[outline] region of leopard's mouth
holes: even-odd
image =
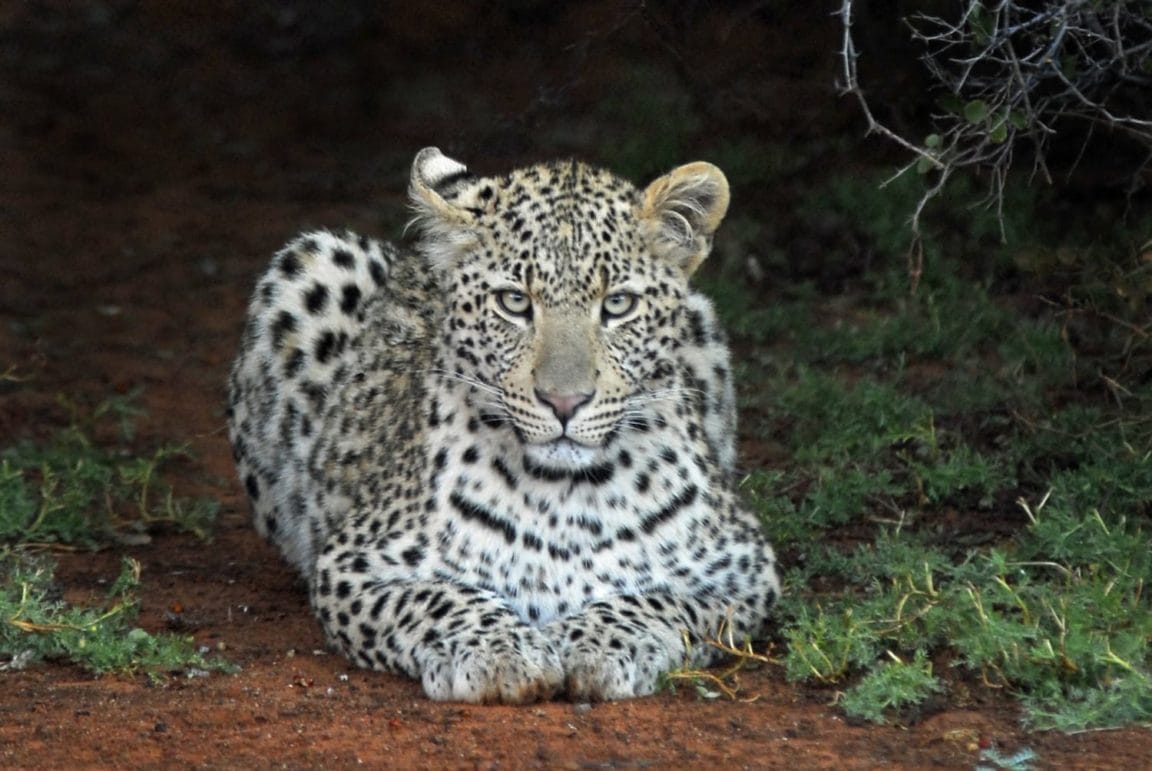
[[[562,473],[583,471],[598,464],[602,452],[602,448],[583,445],[565,436],[544,443],[524,444],[525,467],[531,473],[536,470],[562,472]]]

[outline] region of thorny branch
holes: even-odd
[[[1134,172],[1129,194],[1138,189],[1140,176],[1152,160],[1152,100],[1145,98],[1152,83],[1152,7],[1144,0],[1116,0],[1110,3],[1073,0],[1021,4],[1013,0],[968,0],[956,22],[919,13],[905,18],[913,38],[924,46],[922,61],[941,90],[940,112],[933,115],[935,130],[921,141],[911,141],[877,120],[860,85],[856,66],[860,53],[853,38],[854,0],[842,0],[839,13],[842,24],[842,92],[855,96],[868,123],[868,130],[894,141],[916,157],[894,176],[913,170],[937,175],[912,212],[909,269],[914,288],[922,269],[921,218],[928,203],[938,196],[954,173],[962,169],[987,170],[990,180],[989,201],[995,204],[1001,223],[1004,187],[1017,143],[1028,143],[1034,148],[1032,173],[1052,181],[1045,154],[1060,122],[1079,121],[1087,124],[1085,144],[1098,127],[1123,133],[1151,152]]]

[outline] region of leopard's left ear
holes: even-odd
[[[730,199],[729,187],[726,177],[718,167],[706,162],[695,162],[677,168],[656,180],[645,190],[640,210],[641,229],[653,253],[676,264],[689,277],[707,257],[711,249],[713,235],[726,214]]]
[[[712,250],[712,238],[728,210],[728,178],[716,167],[699,160],[693,164],[677,167],[654,182],[644,191],[644,201],[641,205],[641,229],[654,254],[669,260],[687,275],[694,273]]]
[[[415,216],[409,224],[421,233],[417,247],[435,268],[445,268],[462,252],[475,243],[476,237],[473,227],[477,214],[492,202],[492,187],[468,171],[466,166],[442,154],[438,148],[428,147],[417,153],[412,166],[409,190],[409,197]]]

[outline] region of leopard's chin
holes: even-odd
[[[604,453],[603,447],[590,447],[576,442],[566,437],[543,443],[524,444],[525,465],[530,472],[534,469],[564,473],[580,472],[600,464]]]

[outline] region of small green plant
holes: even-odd
[[[933,674],[931,662],[927,661],[923,651],[917,651],[912,661],[904,661],[894,654],[888,653],[890,660],[881,663],[866,674],[856,686],[842,697],[841,705],[848,715],[877,723],[886,723],[888,714],[920,705],[933,694],[943,690],[943,686]]]
[[[138,538],[145,529],[160,524],[168,524],[207,539],[218,507],[209,499],[191,500],[178,498],[159,478],[160,468],[170,460],[188,455],[184,447],[163,447],[141,456],[122,446],[110,449],[96,444],[85,429],[101,419],[112,418],[118,422],[122,441],[132,437],[131,419],[139,414],[129,403],[119,401],[102,403],[87,420],[74,415],[72,424],[44,444],[22,443],[0,450],[0,543],[38,545],[65,544],[94,548],[129,537]]]
[[[8,550],[0,554],[0,660],[0,668],[20,668],[41,660],[69,662],[95,673],[124,672],[145,672],[155,676],[177,671],[187,672],[230,669],[228,662],[206,656],[198,650],[191,638],[164,633],[152,634],[135,625],[139,610],[135,592],[139,586],[140,563],[125,558],[119,574],[101,603],[93,607],[76,607],[64,602],[55,586],[52,565],[46,557],[33,555],[23,550]]]
[[[163,463],[187,453],[182,448],[164,447],[139,457],[126,446],[104,447],[89,438],[102,422],[113,421],[122,446],[134,436],[134,420],[141,413],[131,398],[117,397],[86,413],[68,403],[72,424],[41,445],[27,442],[0,449],[0,668],[19,668],[39,660],[66,661],[97,673],[144,671],[155,677],[175,670],[190,671],[228,668],[226,663],[205,657],[189,638],[168,634],[153,634],[135,625],[139,610],[137,596],[141,564],[127,558],[104,600],[93,608],[66,604],[55,585],[51,560],[37,552],[59,547],[99,548],[146,539],[148,529],[164,522],[207,539],[216,510],[214,501],[179,499],[158,477]]]

